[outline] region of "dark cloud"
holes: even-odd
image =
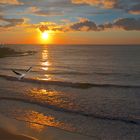
[[[35,25],[37,24],[32,25],[33,28],[37,28],[42,32],[50,30],[57,31],[59,30],[60,32],[60,28],[56,23],[52,22],[40,22],[42,23]]]
[[[126,30],[126,31],[135,30],[139,31],[140,29],[140,17],[139,19],[131,18],[120,18],[122,19],[118,19],[112,23],[108,23],[104,24],[98,26],[99,30],[102,30],[114,28],[118,28]]]
[[[91,21],[87,19],[79,19],[81,20],[77,22],[64,25],[59,25],[55,24],[49,25],[43,25],[39,26],[40,31],[44,32],[46,30],[60,31],[64,32],[77,31],[103,31],[108,29],[112,29],[116,28],[121,29],[128,31],[132,30],[139,31],[140,29],[140,17],[139,19],[131,18],[121,18],[116,20],[112,23],[107,23],[99,25],[98,25],[93,21]]]
[[[140,17],[139,19],[131,18],[120,18],[122,19],[118,19],[118,20],[114,22],[113,26],[116,26],[121,28],[125,30],[140,30]]]
[[[117,28],[123,29],[127,31],[134,30],[139,31],[140,29],[140,17],[139,19],[131,18],[121,18],[116,20],[112,23],[107,23],[100,25],[98,25],[92,21],[87,20],[80,22],[74,23],[74,24],[69,26],[71,30],[76,31],[102,31],[106,29],[110,29]]]
[[[47,25],[41,25],[38,27],[41,32],[43,32],[50,29],[48,27]]]
[[[101,31],[106,29],[113,28],[113,24],[111,23],[107,23],[99,25],[98,26],[98,31]]]
[[[140,0],[70,0],[73,2],[71,3],[80,4],[87,4],[91,6],[95,6],[107,9],[121,9],[128,12],[132,14],[140,14]]]
[[[128,10],[129,13],[134,14],[140,14],[140,4],[137,4],[133,6],[129,9]]]
[[[80,30],[88,31],[92,30],[96,31],[97,29],[97,28],[96,24],[92,21],[90,21],[86,19],[86,20],[81,21],[73,24],[70,26],[70,29],[76,31],[82,31]]]
[[[12,18],[14,19],[5,18],[2,16],[0,16],[0,20],[6,24],[0,25],[1,28],[6,28],[13,27],[17,25],[22,25],[20,24],[24,23],[24,19],[16,19]]]
[[[46,30],[60,31],[64,32],[75,31],[96,31],[97,29],[97,27],[95,23],[94,22],[87,19],[80,19],[80,21],[74,23],[70,23],[65,25],[59,25],[55,24],[51,25],[47,25],[47,22],[46,25],[43,25],[39,26],[40,31],[44,32],[45,30],[48,31]]]

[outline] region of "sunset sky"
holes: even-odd
[[[17,44],[140,44],[140,0],[0,0],[0,43]]]

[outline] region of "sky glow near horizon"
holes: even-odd
[[[0,0],[0,42],[4,43],[13,44],[140,44],[140,0],[78,0],[23,0]],[[42,39],[42,35],[46,31],[48,36],[46,39]]]

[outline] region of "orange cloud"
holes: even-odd
[[[91,5],[100,6],[107,8],[113,8],[114,6],[117,2],[117,0],[72,0],[73,3],[78,4],[85,4],[83,3]]]
[[[7,30],[19,26],[17,27],[23,28],[29,30],[36,29],[41,32],[47,31],[60,32],[70,32],[85,31],[89,32],[89,31],[93,32],[94,31],[98,32],[101,31],[115,29],[122,29],[128,31],[132,30],[139,31],[140,29],[140,20],[138,17],[137,19],[133,18],[123,18],[117,19],[113,22],[101,24],[99,25],[95,23],[96,22],[90,20],[86,18],[78,18],[80,19],[76,22],[67,22],[62,24],[58,24],[54,22],[41,22],[37,24],[33,24],[29,23],[29,19],[22,18],[20,19],[13,19],[5,18],[2,16],[0,16],[1,23],[0,25],[0,29]]]
[[[27,13],[33,13],[40,10],[38,9],[40,8],[38,8],[34,6],[33,7],[29,7],[27,10]]]
[[[139,15],[140,13],[140,4],[139,4],[132,6],[129,10],[128,8],[128,12],[131,14]]]
[[[43,16],[59,16],[65,14],[61,11],[53,10],[48,9],[50,10],[46,9],[48,10],[42,10],[37,7],[33,6],[34,7],[29,7],[25,13],[32,13],[36,15]]]
[[[24,3],[22,3],[17,0],[0,0],[0,4],[4,4],[15,5],[20,5]]]
[[[140,15],[140,11],[136,11],[130,10],[129,13],[132,14],[136,15]]]

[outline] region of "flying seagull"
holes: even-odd
[[[18,76],[18,80],[19,80],[23,79],[28,72],[30,72],[30,71],[32,67],[28,68],[26,71],[26,73],[20,73],[14,70],[11,70]]]

